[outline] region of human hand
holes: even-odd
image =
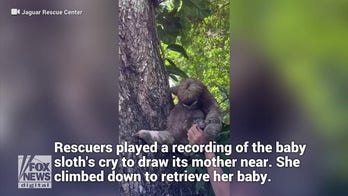
[[[188,140],[190,144],[207,144],[208,142],[208,138],[206,133],[196,124],[194,124],[188,131]]]

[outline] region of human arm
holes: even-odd
[[[189,129],[188,134],[188,139],[190,144],[207,144],[209,140],[206,137],[206,133],[202,130],[196,125],[194,125]],[[230,184],[227,182],[218,182],[210,180],[213,189],[216,196],[229,196],[230,194]],[[211,167],[207,167],[208,173],[210,177],[210,179],[213,179],[214,172],[220,175],[224,174],[223,173],[222,169],[219,167],[215,167],[209,166]],[[205,152],[205,159],[211,159],[215,157],[215,153],[211,152]]]

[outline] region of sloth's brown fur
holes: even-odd
[[[202,106],[203,111],[208,114],[208,109],[212,103],[216,102],[215,100],[203,83],[198,80],[192,78],[188,78],[181,81],[178,86],[172,88],[171,91],[178,97],[179,103],[185,103],[183,104],[191,103],[195,100],[197,100],[199,104],[199,106]]]
[[[192,125],[198,121],[202,121],[205,126],[204,130],[207,134],[209,138],[206,139],[213,139],[217,133],[221,128],[221,116],[219,108],[214,98],[202,82],[192,78],[188,78],[181,81],[178,86],[171,88],[171,92],[177,95],[179,102],[171,111],[167,119],[167,129],[163,131],[140,130],[136,135],[149,143],[153,143],[155,141],[168,144],[177,143],[181,143],[188,144],[187,135],[187,131]]]

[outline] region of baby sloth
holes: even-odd
[[[178,96],[178,104],[174,106],[167,118],[167,127],[164,131],[148,130],[140,130],[134,135],[144,140],[148,143],[153,143],[156,141],[160,144],[188,144],[187,133],[193,124],[197,124],[207,135],[207,140],[212,140],[221,128],[221,113],[215,100],[211,94],[201,82],[195,79],[190,78],[182,80],[178,86],[171,88],[171,92]]]

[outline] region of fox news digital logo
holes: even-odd
[[[18,158],[18,188],[41,189],[53,188],[52,187],[52,172],[51,155],[19,155]]]

